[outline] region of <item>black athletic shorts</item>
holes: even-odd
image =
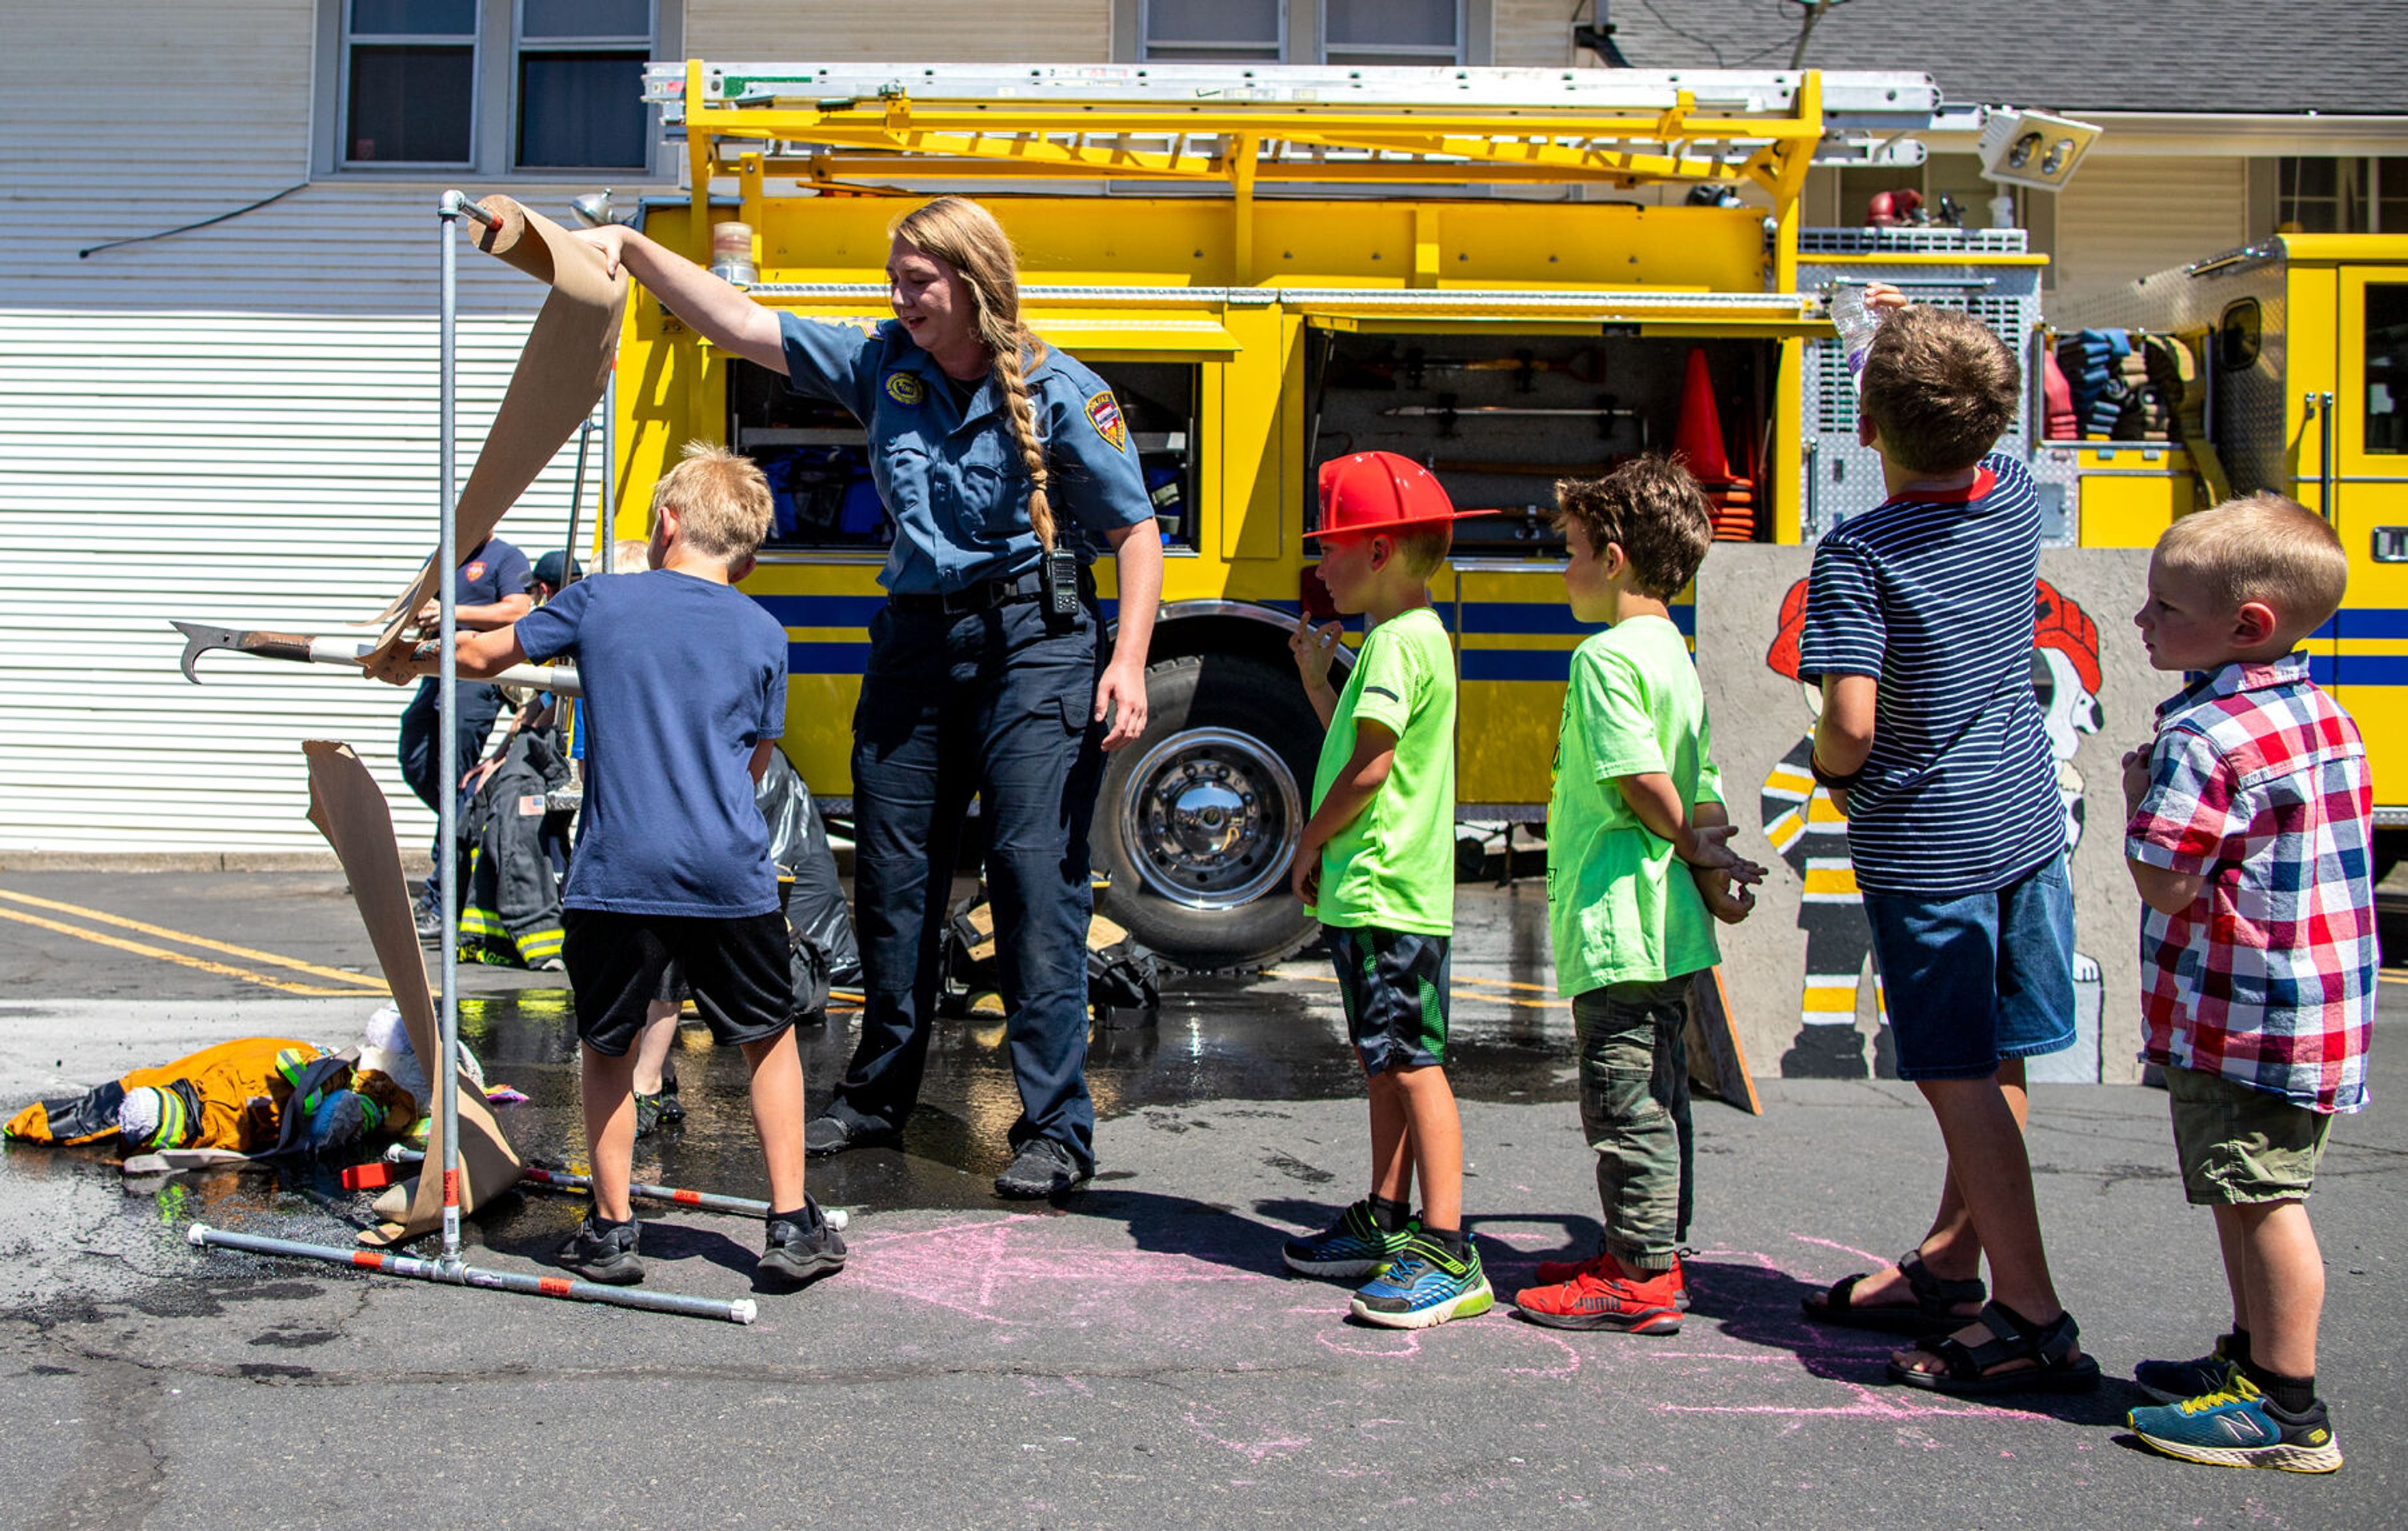
[[[1366,1074],[1377,1075],[1394,1067],[1442,1066],[1445,1061],[1450,979],[1450,937],[1370,927],[1326,926],[1341,999],[1353,1039]]]
[[[632,915],[571,908],[564,910],[564,957],[577,1009],[580,1038],[598,1053],[624,1057],[645,1025],[648,1005],[662,994],[664,980],[672,964],[679,968],[715,1041],[723,1045],[767,1041],[791,1026],[793,976],[788,926],[779,912],[737,918]]]

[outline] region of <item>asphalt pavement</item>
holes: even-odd
[[[1001,1204],[987,1190],[1014,1107],[996,1022],[945,1022],[905,1145],[812,1165],[813,1193],[853,1211],[849,1268],[801,1294],[763,1294],[752,1326],[627,1312],[189,1248],[192,1221],[344,1246],[365,1206],[325,1172],[218,1171],[131,1187],[96,1152],[9,1149],[0,1171],[0,1510],[7,1523],[140,1524],[897,1523],[1064,1525],[1595,1521],[1631,1525],[2382,1525],[2401,1524],[2408,1424],[2399,1280],[2408,1257],[2408,972],[2390,968],[2374,1053],[2374,1108],[2339,1123],[2313,1210],[2329,1267],[2321,1380],[2348,1464],[2330,1479],[2213,1469],[2150,1457],[2121,1428],[2134,1360],[2200,1353],[2227,1317],[2209,1219],[2183,1204],[2161,1093],[2110,1085],[2036,1090],[2031,1145],[2058,1284],[2111,1379],[2094,1396],[1963,1403],[1887,1385],[1882,1340],[1800,1323],[1799,1295],[1913,1244],[1937,1194],[1939,1138],[1912,1088],[1888,1081],[1757,1081],[1764,1115],[1700,1102],[1695,1309],[1675,1338],[1556,1333],[1497,1313],[1410,1336],[1346,1323],[1344,1287],[1284,1276],[1278,1245],[1360,1194],[1366,1146],[1360,1088],[1325,969],[1304,959],[1254,979],[1176,980],[1155,1024],[1096,1033],[1099,1177],[1058,1204]],[[344,1044],[375,1003],[373,962],[338,878],[309,874],[5,874],[0,896],[0,1104],[8,1107],[231,1036],[271,1033]],[[1548,992],[1541,894],[1465,886],[1458,909],[1454,1078],[1465,1103],[1469,1220],[1501,1297],[1543,1259],[1594,1248],[1597,1198],[1575,1113],[1569,1012]],[[464,1028],[489,1073],[531,1097],[497,1113],[523,1153],[575,1162],[574,1052],[557,977],[471,968],[463,983]],[[738,1063],[689,1031],[677,1056],[689,1122],[639,1146],[638,1178],[761,1195]],[[680,1210],[647,1214],[648,1287],[724,1298],[752,1295],[757,1223]],[[536,1274],[579,1212],[574,1198],[508,1195],[469,1223],[472,1264]],[[841,1068],[853,1034],[845,1011],[804,1034],[814,1104]]]

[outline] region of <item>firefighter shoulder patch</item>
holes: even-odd
[[[898,404],[908,408],[917,408],[923,404],[925,394],[924,384],[916,374],[905,370],[888,374],[883,387],[889,397]]]
[[[1124,419],[1116,400],[1108,389],[1090,396],[1085,402],[1084,412],[1091,424],[1099,436],[1117,451],[1126,451],[1127,434]]]

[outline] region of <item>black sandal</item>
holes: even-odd
[[[1972,1319],[1955,1310],[1962,1304],[1985,1302],[1987,1289],[1979,1278],[1957,1280],[1939,1279],[1927,1268],[1918,1252],[1909,1252],[1897,1264],[1908,1283],[1914,1301],[1911,1304],[1888,1303],[1859,1308],[1852,1300],[1856,1284],[1870,1278],[1870,1272],[1854,1273],[1838,1281],[1828,1290],[1800,1299],[1804,1319],[1821,1324],[1887,1333],[1916,1335],[1942,1333],[1965,1326]]]
[[[1971,1347],[1948,1336],[1928,1336],[1918,1340],[1915,1349],[1941,1358],[1942,1370],[1928,1373],[1890,1362],[1891,1380],[1902,1384],[1955,1395],[1988,1395],[2013,1393],[2088,1391],[2099,1383],[2101,1372],[2094,1357],[2077,1353],[2079,1328],[2070,1312],[2046,1324],[2034,1324],[1995,1299],[1985,1305],[1976,1322],[1993,1337]],[[1996,1368],[2018,1359],[2035,1364],[2001,1371]]]

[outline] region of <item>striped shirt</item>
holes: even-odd
[[[1995,453],[1983,460],[1971,488],[1950,494],[1905,494],[1848,521],[1822,538],[1813,560],[1800,651],[1800,680],[1861,674],[1879,681],[1873,743],[1858,784],[1849,793],[1848,833],[1857,884],[1874,893],[1955,897],[2004,887],[2068,849],[2067,820],[2030,673],[2041,522],[2036,488],[2021,465]]]
[[[2172,917],[2144,906],[2141,927],[2144,1061],[2214,1074],[2320,1112],[2357,1111],[2366,1101],[2366,1053],[2374,1015],[2378,956],[2371,874],[2372,790],[2365,750],[2352,719],[2308,678],[2308,656],[2296,652],[2270,665],[2228,664],[2161,706],[2150,758],[2150,786],[2127,826],[2126,854],[2140,863],[2206,880],[2191,908]]]

